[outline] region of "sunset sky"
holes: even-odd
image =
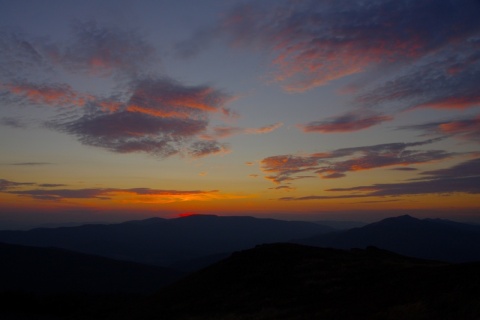
[[[118,221],[156,216],[170,218],[189,213],[270,217],[305,220],[337,219],[370,220],[407,213],[418,216],[480,221],[480,0],[347,0],[263,1],[187,0],[0,1],[0,229],[77,221]]]

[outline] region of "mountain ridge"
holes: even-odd
[[[302,239],[298,239],[293,242],[308,245],[346,249],[357,247],[362,248],[369,246],[374,246],[405,255],[420,258],[453,262],[463,262],[480,260],[480,226],[455,222],[447,220],[425,219],[418,219],[407,215],[385,219],[365,226]]]
[[[287,221],[271,219],[262,219],[245,216],[192,215],[185,217],[170,219],[155,218],[131,221],[115,224],[92,224],[74,227],[46,228],[39,228],[26,231],[0,231],[0,242],[43,247],[55,247],[117,259],[162,266],[169,266],[175,263],[217,254],[221,254],[249,248],[261,243],[288,241],[334,230],[314,223],[299,221]]]

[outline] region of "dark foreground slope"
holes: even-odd
[[[259,219],[251,217],[226,217],[198,215],[175,219],[164,219],[158,218],[107,225],[88,225],[76,227],[50,228],[43,228],[26,231],[0,231],[0,242],[43,247],[57,247],[80,252],[94,254],[112,258],[162,266],[167,266],[187,260],[250,248],[263,243],[282,242],[312,236],[320,233],[332,231],[332,229],[314,223],[276,220],[272,219]]]
[[[137,264],[130,262],[120,261],[53,248],[41,248],[7,244],[0,243],[0,319],[53,319],[62,318],[76,314],[90,315],[98,313],[102,310],[111,308],[133,300],[143,298],[178,279],[183,275],[167,268]]]
[[[121,261],[54,248],[41,248],[7,244],[0,243],[0,292],[13,291],[21,291],[35,293],[62,293],[75,292],[98,293],[152,293],[167,284],[179,279],[183,274],[168,268],[138,264],[131,262]]]
[[[236,253],[226,259],[192,275],[169,287],[148,300],[119,312],[110,312],[101,316],[111,319],[480,319],[480,264],[476,263],[456,265],[408,258],[373,248],[348,251],[310,247],[293,244],[271,244]]]
[[[374,246],[401,254],[409,256],[427,259],[455,262],[480,261],[480,226],[438,219],[419,219],[409,216],[399,216],[401,217],[390,218],[358,228],[321,235],[295,241],[297,243],[314,246],[346,249],[353,248],[364,248],[368,246]]]

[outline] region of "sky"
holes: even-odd
[[[170,218],[188,214],[244,215],[295,220],[369,220],[404,214],[480,222],[480,1],[476,0],[290,0],[236,1],[140,0],[66,0],[28,1],[0,0],[0,228],[15,228],[53,223],[92,221],[112,222],[156,216]]]

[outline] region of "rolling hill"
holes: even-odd
[[[108,319],[311,319],[477,319],[480,315],[480,263],[453,264],[409,258],[376,248],[345,250],[320,248],[291,244],[268,244],[237,253],[170,286],[143,302],[115,312],[110,312]]]

